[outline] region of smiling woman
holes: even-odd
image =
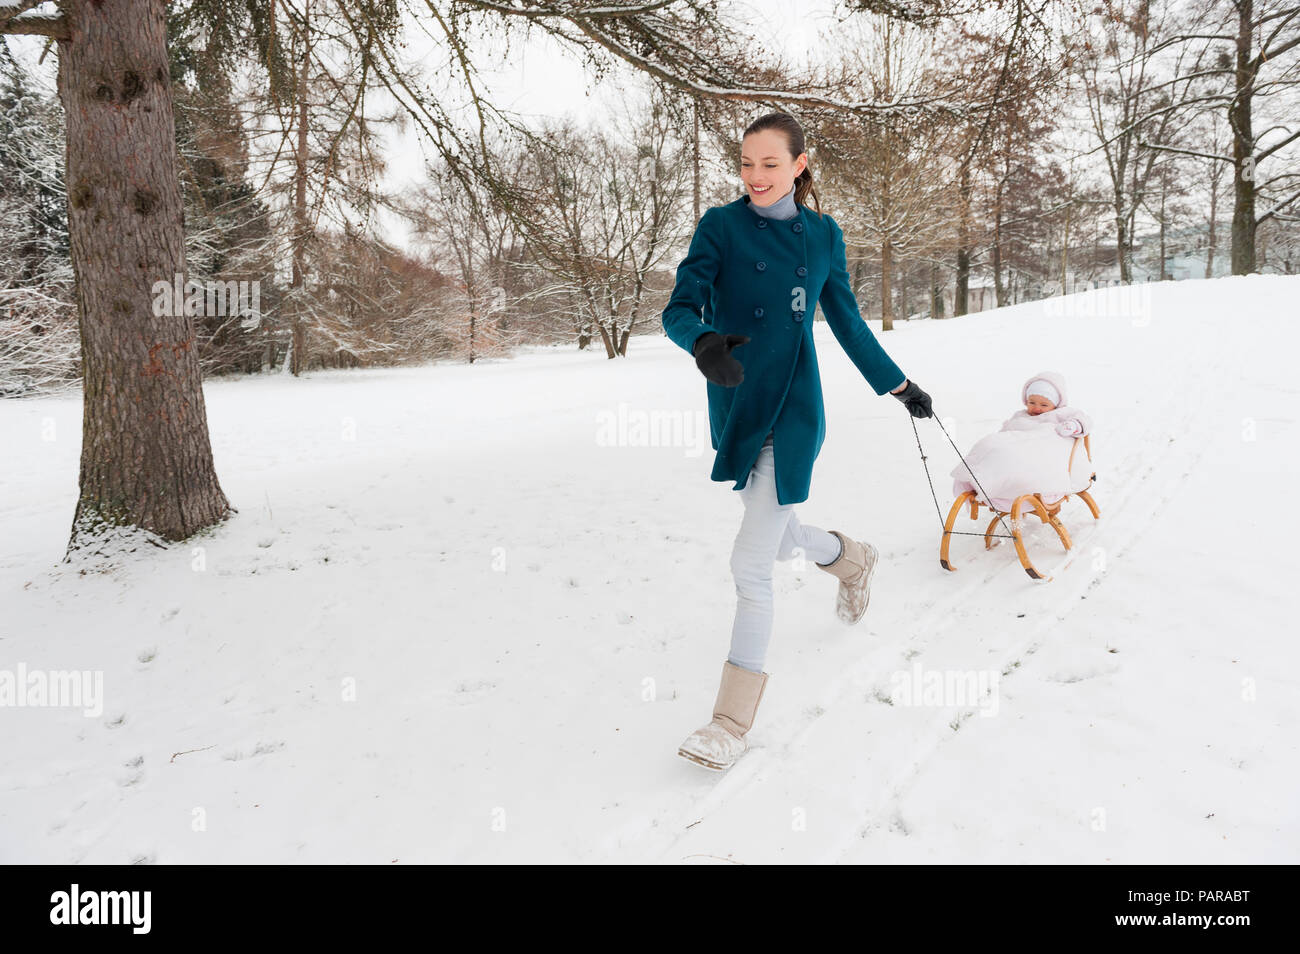
[[[845,624],[857,623],[864,614],[877,555],[875,548],[841,533],[801,524],[792,506],[808,499],[813,465],[825,435],[824,407],[810,315],[819,302],[832,332],[878,396],[890,390],[917,416],[931,416],[929,399],[891,360],[861,317],[849,278],[842,230],[831,216],[822,213],[813,185],[802,127],[791,115],[773,112],[752,123],[741,140],[740,171],[746,194],[729,204],[711,208],[702,216],[661,319],[670,338],[693,355],[706,380],[711,436],[716,455],[711,479],[734,482],[746,509],[730,560],[738,599],[730,646],[712,721],[688,737],[678,754],[709,768],[725,769],[740,756],[767,679],[763,667],[773,623],[773,562],[806,555],[839,582],[835,613]],[[817,208],[811,213],[803,203],[811,197]]]
[[[746,137],[741,156],[741,176],[753,202],[762,206],[769,206],[782,197],[782,191],[777,189],[777,184],[785,184],[784,192],[797,202],[799,186],[803,184],[805,195],[812,190],[811,177],[803,178],[807,167],[807,155],[801,149],[798,156],[791,158],[792,147],[788,143],[786,136],[774,129],[763,129]]]

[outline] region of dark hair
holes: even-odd
[[[742,139],[754,133],[770,129],[774,129],[784,133],[793,159],[806,152],[805,136],[801,125],[791,114],[780,112],[773,112],[762,116],[752,122],[744,131]],[[810,166],[806,165],[804,169],[795,179],[795,202],[806,206],[806,198],[811,194],[817,214],[821,216],[820,202],[814,187]]]

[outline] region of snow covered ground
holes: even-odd
[[[925,389],[963,450],[1017,409],[1021,382],[1041,369],[1065,374],[1073,403],[1093,416],[1099,523],[1073,498],[1062,511],[1077,546],[1067,560],[1053,534],[1033,521],[1031,552],[1053,581],[1031,582],[1010,549],[957,538],[955,574],[938,566],[940,526],[905,410],[869,389],[822,322],[816,328],[829,429],[801,520],[871,539],[883,554],[867,617],[852,629],[834,619],[834,580],[811,565],[779,564],[769,683],[745,759],[721,777],[675,756],[677,744],[710,715],[735,605],[728,560],[742,505],[728,484],[711,482],[703,381],[687,355],[657,333],[632,339],[627,361],[549,348],[486,364],[209,381],[206,392],[217,469],[239,515],[191,544],[135,550],[106,573],[60,564],[78,484],[79,399],[0,402],[0,670],[102,672],[103,711],[33,706],[0,708],[0,862],[278,862],[1291,862],[1300,861],[1300,650],[1291,559],[1296,481],[1300,278],[1248,277],[1089,293],[946,321],[909,323],[881,337],[895,360]],[[956,457],[933,421],[917,422],[945,513]],[[647,421],[682,425],[674,444],[649,447],[636,428]],[[938,696],[903,691],[949,680]]]

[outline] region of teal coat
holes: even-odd
[[[661,319],[669,338],[690,354],[698,337],[708,332],[748,335],[751,340],[731,351],[744,367],[744,382],[732,389],[706,381],[712,445],[716,453],[711,480],[735,481],[734,490],[743,489],[767,435],[772,433],[778,503],[793,504],[808,500],[813,465],[825,437],[823,398],[810,317],[818,303],[835,337],[878,396],[901,386],[905,378],[861,317],[849,279],[842,231],[832,217],[798,205],[798,217],[784,221],[763,218],[749,206],[749,196],[743,195],[733,202],[708,209],[699,221],[686,256],[678,266],[674,289]]]

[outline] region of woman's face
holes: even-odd
[[[751,201],[758,205],[769,206],[790,192],[796,177],[807,167],[808,159],[806,152],[792,158],[786,134],[774,129],[768,129],[746,135],[742,141],[741,162],[741,176]]]

